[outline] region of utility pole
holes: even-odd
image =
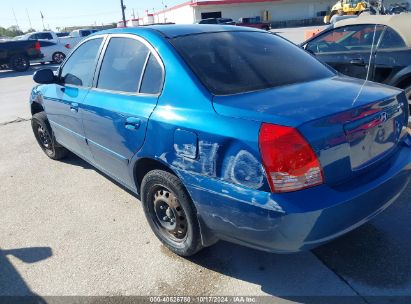
[[[163,15],[164,23],[168,22],[167,21],[166,12],[167,5],[165,5],[164,0],[161,0],[161,2],[163,6]]]
[[[126,7],[124,6],[123,1],[124,0],[120,0],[122,13],[122,16],[124,27],[127,27],[126,23],[125,12]]]
[[[44,17],[41,11],[40,12],[41,18],[42,20],[43,30],[45,30],[44,21]]]

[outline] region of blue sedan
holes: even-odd
[[[361,225],[393,203],[409,183],[411,164],[411,140],[407,127],[409,112],[404,92],[398,89],[339,75],[303,50],[274,34],[254,29],[228,26],[190,25],[160,25],[104,31],[88,37],[70,55],[55,74],[47,69],[35,72],[34,79],[39,84],[32,91],[30,100],[33,132],[42,150],[52,159],[61,159],[71,151],[140,197],[149,225],[162,243],[178,255],[189,256],[219,240],[225,240],[272,252],[293,252],[310,249],[333,239]]]

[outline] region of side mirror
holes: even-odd
[[[55,82],[55,78],[54,73],[51,69],[43,69],[36,71],[34,74],[33,79],[36,83],[43,84],[50,84]]]

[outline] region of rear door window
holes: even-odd
[[[147,63],[141,85],[140,93],[149,94],[156,94],[160,93],[163,80],[163,70],[160,64],[153,54],[151,54]]]
[[[108,90],[119,91],[133,93],[137,93],[138,91],[143,70],[149,55],[149,49],[143,42],[131,38],[115,37],[110,39],[109,43],[107,47],[101,67],[97,85],[97,88]]]

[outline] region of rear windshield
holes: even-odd
[[[226,95],[261,90],[273,87],[319,79],[334,76],[333,72],[303,50],[289,42],[270,33],[254,32],[217,32],[183,36],[170,39],[170,41],[203,84],[215,95]]]

